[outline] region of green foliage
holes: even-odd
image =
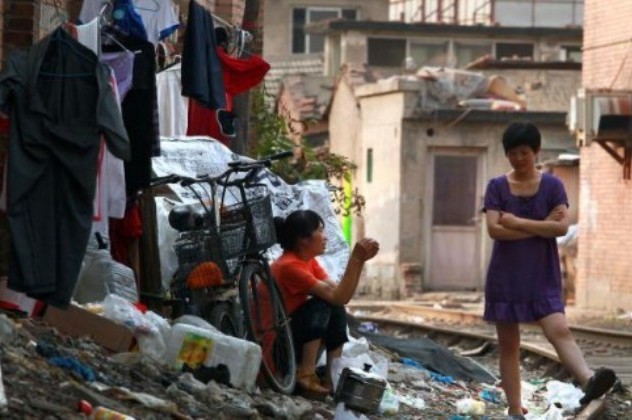
[[[347,216],[352,213],[360,215],[365,205],[365,200],[356,187],[352,192],[350,197],[345,197],[344,186],[344,181],[350,181],[352,172],[358,167],[346,157],[328,151],[323,148],[316,148],[308,144],[303,137],[297,144],[290,136],[287,121],[281,116],[271,111],[265,100],[266,96],[264,89],[260,88],[252,95],[251,128],[254,141],[251,141],[251,155],[261,157],[288,150],[295,150],[295,158],[275,161],[271,169],[276,174],[290,184],[312,179],[326,180],[330,186],[334,208],[339,215]]]

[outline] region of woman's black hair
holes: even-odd
[[[541,144],[541,134],[536,125],[527,121],[522,122],[513,122],[506,128],[503,134],[502,141],[505,153],[514,148],[520,146],[525,145],[531,148],[536,153],[540,150]]]
[[[289,214],[287,218],[277,217],[274,218],[277,240],[281,247],[285,250],[294,250],[299,239],[309,237],[320,227],[324,225],[322,217],[317,213],[311,210],[298,210]]]

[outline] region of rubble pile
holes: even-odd
[[[484,415],[490,418],[502,418],[506,409],[501,391],[494,385],[454,379],[429,370],[417,362],[383,350],[369,351],[369,355],[387,361],[386,365],[388,386],[381,401],[379,413],[363,413],[349,411],[329,397],[324,401],[307,400],[299,396],[285,396],[260,387],[251,393],[210,380],[207,384],[196,380],[191,373],[182,373],[140,351],[112,353],[88,338],[74,338],[63,335],[42,321],[31,318],[10,318],[3,314],[0,318],[0,367],[6,405],[2,407],[2,394],[0,400],[1,417],[9,419],[60,419],[87,418],[80,410],[80,406],[104,407],[138,419],[240,418],[333,419],[338,409],[337,418],[431,418],[474,419]],[[543,381],[533,382],[532,407],[548,409]]]

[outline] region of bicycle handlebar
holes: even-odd
[[[258,170],[264,167],[270,167],[273,161],[283,159],[294,155],[293,151],[288,150],[271,155],[259,160],[249,161],[239,160],[233,161],[228,163],[229,169],[217,177],[212,177],[208,175],[203,175],[195,178],[172,174],[165,176],[151,179],[150,184],[153,187],[166,184],[179,182],[183,187],[187,187],[197,183],[206,182],[215,182],[225,187],[248,183],[251,178],[255,175]],[[230,182],[221,180],[225,178],[227,179],[230,174],[238,172],[250,172],[249,174],[240,179]]]
[[[291,149],[286,151],[280,152],[266,157],[262,159],[253,161],[248,161],[238,160],[227,163],[229,167],[235,170],[248,170],[254,167],[263,167],[261,166],[269,167],[273,161],[282,159],[293,156],[295,154]]]
[[[168,184],[180,182],[182,178],[181,176],[174,174],[169,174],[169,175],[158,177],[151,178],[150,181],[149,186],[151,187],[155,187]]]

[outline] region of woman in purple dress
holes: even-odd
[[[517,122],[509,125],[502,137],[504,151],[512,169],[509,173],[492,179],[488,184],[484,203],[488,232],[494,243],[486,282],[484,318],[496,325],[500,351],[500,376],[509,407],[509,418],[524,418],[521,402],[520,356],[520,322],[534,322],[539,324],[548,340],[554,347],[563,365],[581,384],[585,393],[582,404],[601,396],[610,389],[617,379],[612,369],[600,368],[593,372],[588,366],[569,328],[564,312],[561,275],[556,241],[556,237],[565,235],[568,228],[568,202],[565,190],[560,180],[551,174],[541,173],[536,167],[536,160],[541,144],[541,136],[537,126],[528,122]]]

